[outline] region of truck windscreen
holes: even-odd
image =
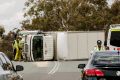
[[[118,47],[120,47],[120,31],[111,31],[110,44],[110,45]]]

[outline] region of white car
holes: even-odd
[[[15,69],[12,63],[8,58],[3,52],[0,52],[0,80],[23,80],[23,78],[19,75],[17,73],[18,71],[22,71],[24,69],[23,66],[19,65],[18,66],[17,64]]]

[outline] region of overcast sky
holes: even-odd
[[[0,24],[4,25],[6,32],[7,33],[14,28],[20,28],[21,24],[20,26],[20,22],[24,19],[23,18],[24,11],[23,13],[24,4],[26,0],[0,0]],[[111,3],[112,1],[113,0],[108,1]]]
[[[4,25],[6,32],[8,32],[14,28],[16,27],[16,28],[20,27],[19,21],[20,23],[23,19],[23,15],[24,11],[23,13],[24,4],[26,0],[0,0],[0,24]]]

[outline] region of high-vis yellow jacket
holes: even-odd
[[[100,49],[98,46],[95,46],[94,49],[94,51],[101,51],[105,50],[103,46],[102,45]]]

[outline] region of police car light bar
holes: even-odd
[[[113,29],[117,28],[115,29],[120,29],[120,24],[113,24],[109,26],[111,27],[109,28],[115,28]]]

